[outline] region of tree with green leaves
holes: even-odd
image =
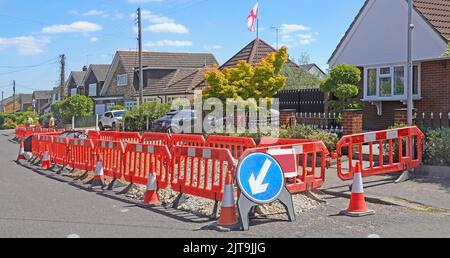
[[[361,71],[356,67],[352,65],[346,64],[340,64],[330,70],[330,75],[323,82],[321,86],[321,90],[325,93],[330,93],[334,95],[339,101],[334,101],[332,100],[328,102],[331,113],[332,112],[340,113],[345,109],[354,109],[361,108],[362,106],[361,102],[355,100],[354,98],[358,96],[360,92],[358,85],[361,79]]]
[[[51,108],[54,115],[64,123],[70,123],[72,117],[83,117],[88,116],[93,114],[94,103],[92,99],[88,97],[81,95],[77,95],[64,99],[63,101],[59,101],[52,104]]]
[[[223,69],[223,71],[216,69],[212,69],[205,74],[205,79],[209,87],[203,91],[204,98],[217,98],[225,103],[227,99],[240,100],[246,100],[253,98],[258,102],[260,99],[271,98],[284,88],[286,82],[286,78],[282,73],[282,69],[288,58],[286,47],[282,47],[279,51],[270,54],[254,66],[251,65],[245,61],[241,61],[236,67]]]
[[[308,89],[319,88],[322,82],[322,79],[316,75],[312,74],[306,70],[301,68],[296,68],[292,67],[285,63],[282,70],[282,74],[287,78],[286,84],[284,89],[287,90]]]

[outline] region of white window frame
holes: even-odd
[[[93,84],[89,84],[88,87],[88,96],[93,97],[97,96],[97,84],[95,83],[91,83]],[[94,86],[95,87],[95,91],[94,94],[91,94],[91,90]]]
[[[395,95],[395,88],[394,71],[395,67],[404,66],[404,72],[405,78],[407,73],[407,64],[390,64],[388,65],[384,65],[368,66],[364,67],[364,80],[363,85],[364,97],[363,101],[367,101],[371,102],[378,101],[407,101],[407,85],[404,85],[404,95]],[[376,88],[376,96],[368,96],[368,89],[369,77],[368,71],[372,69],[377,69]],[[390,76],[391,80],[391,96],[385,97],[380,96],[380,78],[385,78]],[[414,100],[418,100],[421,99],[421,63],[414,63],[413,65],[418,67],[418,94],[414,94],[413,97]],[[390,75],[381,75],[379,71],[383,68],[387,68],[390,67]],[[406,77],[405,80],[406,84]]]
[[[117,86],[119,87],[123,87],[128,85],[128,74],[120,74],[118,75],[117,76]]]
[[[125,109],[126,109],[130,111],[135,108],[138,104],[138,102],[136,101],[127,101],[125,102],[124,103]]]
[[[70,91],[70,96],[74,96],[78,94],[78,88],[71,88]]]

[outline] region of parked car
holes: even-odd
[[[116,129],[117,127],[122,128],[123,124],[123,117],[126,111],[124,110],[118,110],[114,111],[111,111],[107,112],[100,118],[99,123],[98,125],[100,130],[102,131],[106,129]]]
[[[195,110],[182,110],[180,111],[174,111],[170,112],[160,119],[156,120],[152,126],[152,131],[154,132],[181,133],[182,128],[186,123],[190,122],[192,129],[194,126],[197,118],[197,114]]]

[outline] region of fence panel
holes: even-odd
[[[422,128],[438,129],[439,128],[450,128],[450,112],[432,112],[428,113],[422,112],[417,115],[416,116],[416,123]]]
[[[206,141],[204,137],[201,135],[178,134],[177,134],[172,134],[171,137],[171,147],[184,146],[197,147],[201,147],[206,145]]]
[[[142,143],[146,144],[150,144],[163,145],[170,146],[171,139],[169,135],[170,134],[162,133],[155,133],[151,132],[153,133],[144,133],[142,137]]]
[[[52,153],[51,151],[51,156],[54,162],[59,165],[65,166],[68,164],[70,153],[70,147],[69,142],[67,138],[57,137],[55,137],[53,142]]]
[[[244,152],[246,150],[250,148],[256,148],[256,144],[254,140],[251,138],[238,137],[234,137],[220,136],[212,135],[210,136],[209,136],[206,142],[206,146],[214,148],[224,148],[230,150],[231,153],[234,158],[239,159],[240,157]]]
[[[94,142],[95,152],[98,155],[100,155],[103,165],[104,175],[116,179],[121,179],[123,175],[123,156],[125,152],[124,148],[121,142],[117,141],[104,141],[100,140]]]
[[[129,143],[126,147],[124,157],[124,178],[127,182],[145,185],[148,183],[149,173],[153,173],[157,179],[159,189],[164,189],[168,187],[170,179],[171,164],[171,155],[167,146],[135,143]]]
[[[374,132],[345,136],[338,142],[337,146],[338,164],[337,162],[338,175],[341,180],[352,180],[355,168],[355,161],[359,161],[362,166],[362,176],[365,177],[399,172],[418,167],[422,162],[422,153],[425,137],[423,133],[416,127],[407,127],[404,128]],[[342,159],[346,156],[347,160]]]
[[[325,97],[324,93],[319,90],[321,89],[303,89],[301,90],[286,90],[282,91],[278,94],[277,94],[276,98],[279,98],[280,110],[289,109],[295,109],[298,113],[303,112],[321,113],[325,112]]]
[[[93,141],[89,139],[69,139],[69,144],[71,148],[69,159],[69,164],[72,168],[81,170],[92,171],[95,169],[96,161],[95,151]]]
[[[232,173],[234,176],[235,166],[235,162],[229,150],[223,149],[204,147],[194,147],[176,146],[173,152],[171,179],[171,184],[174,191],[217,201],[221,201],[223,196],[223,189],[227,173]]]

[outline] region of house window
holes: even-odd
[[[107,103],[106,105],[106,109],[107,111],[111,111],[111,110],[115,105],[115,103]]]
[[[368,86],[367,95],[370,96],[376,96],[377,94],[377,69],[369,69],[368,72]]]
[[[70,89],[70,95],[73,96],[77,95],[77,88],[74,88]]]
[[[121,74],[123,75],[118,75],[117,78],[117,86],[127,86],[128,84],[128,75],[126,74]]]
[[[132,102],[127,102],[123,103],[125,104],[125,107],[126,109],[131,111],[133,109],[137,106],[137,102],[135,101],[130,101]]]
[[[89,84],[89,96],[97,96],[97,84],[93,83],[95,84]]]
[[[398,100],[402,101],[407,99],[406,82],[406,65],[393,65],[391,66],[370,67],[365,69],[365,80],[364,99],[370,101],[375,101],[384,100],[389,101]],[[413,70],[413,91],[416,98],[420,96],[420,68],[418,65],[414,65]]]

